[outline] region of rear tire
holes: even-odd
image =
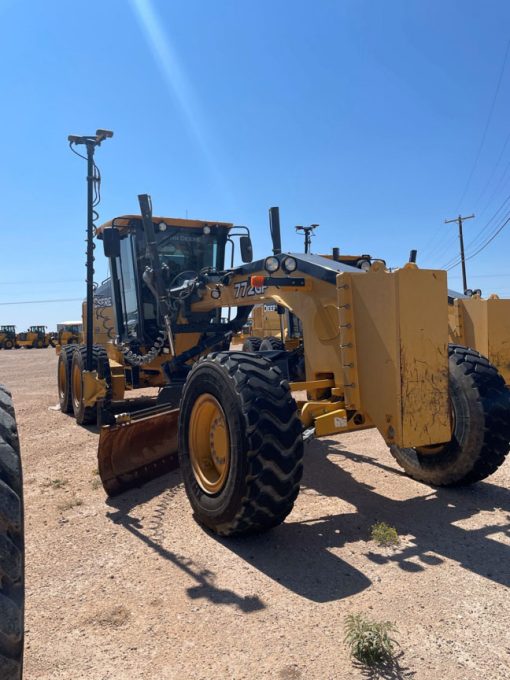
[[[71,375],[72,353],[72,349],[66,346],[61,348],[58,360],[57,373],[57,385],[59,397],[59,402],[61,411],[68,414],[73,412],[71,388]]]
[[[260,344],[259,351],[267,351],[284,350],[285,346],[283,342],[278,338],[274,336],[269,336],[264,338]]]
[[[291,395],[288,383],[282,377],[281,372],[266,359],[243,352],[224,352],[210,355],[196,363],[188,376],[183,393],[179,418],[179,459],[186,491],[197,520],[220,535],[233,535],[267,530],[281,523],[291,511],[298,493],[302,470],[303,447],[302,430],[295,402]],[[204,487],[204,482],[197,473],[196,461],[200,459],[200,452],[193,451],[194,432],[200,432],[200,426],[209,428],[202,440],[213,454],[206,452],[213,464],[215,459],[215,441],[227,442],[227,470],[222,460],[215,490],[213,481],[208,492]],[[194,412],[204,399],[216,404],[217,413],[222,420],[219,436],[215,428],[219,418],[207,422],[194,422]],[[203,465],[204,473],[208,474],[207,465]],[[207,405],[202,413],[207,414]]]
[[[75,346],[70,348],[72,355],[70,384],[72,408],[76,421],[79,425],[94,424],[97,420],[97,404],[90,406],[86,406],[83,400],[83,375],[86,365],[86,345]],[[106,349],[99,345],[93,345],[93,357],[92,370],[97,370],[99,360],[107,357]]]
[[[11,396],[4,386],[0,386],[0,613],[0,679],[5,680],[18,680],[22,677],[24,625],[24,530],[22,473],[19,442]]]
[[[510,448],[510,393],[497,369],[484,357],[474,350],[459,345],[449,345],[450,396],[453,413],[454,429],[451,441],[439,447],[401,448],[392,445],[389,450],[409,476],[417,480],[436,486],[455,486],[472,484],[489,476],[502,464]]]
[[[262,342],[262,338],[255,336],[251,336],[244,341],[242,348],[242,352],[252,352],[252,353],[260,351],[260,346]]]
[[[4,341],[3,348],[7,350],[9,350],[13,348],[14,346],[14,344],[12,340],[8,339]]]

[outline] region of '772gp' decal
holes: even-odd
[[[249,296],[262,295],[268,286],[255,287],[250,285],[248,280],[245,281],[239,282],[234,284],[234,294],[235,298],[243,298]]]

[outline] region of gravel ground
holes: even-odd
[[[117,680],[271,678],[279,680],[356,678],[405,678],[506,679],[510,677],[510,601],[507,588],[510,582],[510,467],[508,461],[490,480],[464,490],[435,490],[402,476],[377,432],[371,431],[313,442],[307,448],[303,486],[295,508],[285,524],[265,535],[241,539],[217,539],[193,521],[178,471],[108,501],[97,478],[97,431],[76,426],[71,418],[49,408],[56,404],[56,354],[49,350],[0,351],[0,378],[13,391],[24,460],[27,543],[26,680]],[[352,663],[343,641],[343,618],[353,611],[396,623],[401,651],[395,666],[370,673]],[[396,527],[401,539],[397,548],[379,548],[370,538],[370,527],[378,520]]]

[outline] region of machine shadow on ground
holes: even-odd
[[[196,585],[187,589],[188,596],[193,599],[205,599],[214,604],[235,606],[246,614],[266,608],[264,602],[257,596],[241,596],[228,589],[219,588],[214,585],[215,577],[214,572],[198,568],[191,559],[169,550],[163,546],[164,523],[168,521],[167,514],[170,510],[173,498],[181,481],[180,471],[173,471],[146,484],[142,487],[136,488],[117,496],[108,498],[105,503],[113,510],[107,513],[107,517],[115,523],[121,525],[161,557],[173,564],[195,581]],[[159,501],[153,514],[153,518],[147,527],[129,513],[136,507],[158,497]]]
[[[506,586],[510,585],[510,547],[490,538],[495,533],[509,533],[510,525],[494,524],[475,529],[465,529],[455,525],[481,512],[499,509],[510,512],[510,491],[489,482],[453,489],[434,489],[424,486],[430,493],[405,500],[394,500],[377,492],[368,484],[361,482],[342,466],[344,460],[378,467],[391,473],[397,486],[405,475],[371,457],[341,449],[335,440],[314,440],[306,449],[302,494],[312,489],[324,496],[340,498],[356,508],[355,512],[317,517],[300,522],[292,522],[292,514],[285,523],[267,534],[233,539],[215,538],[227,548],[270,577],[301,596],[317,602],[336,600],[355,594],[370,585],[369,579],[330,551],[358,541],[367,541],[366,558],[377,564],[395,562],[403,571],[419,573],[441,563],[447,558],[472,572]],[[369,543],[371,526],[378,521],[383,521],[396,528],[400,536],[411,536],[412,545],[392,550],[378,550],[374,543]]]
[[[331,551],[352,543],[367,541],[366,558],[377,564],[395,563],[404,571],[418,574],[449,559],[472,572],[506,586],[510,585],[510,547],[490,538],[494,533],[510,533],[510,525],[493,524],[474,529],[465,529],[455,524],[481,513],[499,509],[510,513],[510,491],[489,482],[482,482],[470,487],[435,489],[423,485],[426,494],[403,500],[395,500],[377,492],[369,484],[359,481],[343,465],[344,461],[380,468],[395,477],[391,483],[397,485],[408,478],[397,469],[380,462],[377,458],[345,450],[334,440],[315,440],[307,446],[301,494],[311,490],[323,496],[339,498],[355,507],[356,511],[292,522],[292,514],[286,522],[268,533],[235,538],[222,538],[208,532],[219,543],[286,588],[312,601],[323,602],[338,600],[354,595],[372,585],[368,577]],[[188,590],[191,598],[205,597],[212,602],[237,606],[244,611],[255,611],[266,606],[257,596],[244,598],[231,591],[214,587],[214,574],[196,568],[191,561],[163,547],[154,527],[145,528],[130,513],[133,508],[158,496],[162,496],[154,515],[159,513],[163,525],[166,506],[170,507],[175,487],[181,482],[178,470],[107,501],[113,511],[107,515],[136,536],[157,553],[174,564],[196,581],[197,585]],[[380,550],[370,541],[370,529],[376,521],[383,521],[396,528],[400,536],[409,536],[412,544],[392,550]]]

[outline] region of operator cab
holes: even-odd
[[[105,254],[110,260],[117,333],[122,342],[149,347],[154,344],[163,326],[158,303],[158,294],[155,288],[154,269],[142,218],[138,215],[127,215],[115,218],[98,228],[98,237],[104,240]],[[241,236],[241,249],[244,259],[251,248],[251,242],[244,232],[234,231],[239,229],[248,231],[246,227],[236,227],[230,223],[160,217],[151,217],[156,249],[164,288],[174,302],[176,322],[185,314],[186,300],[193,293],[197,280],[214,277],[225,270],[226,248],[231,247],[233,260],[233,245],[232,236]],[[197,315],[190,321],[203,324],[221,324],[221,308],[204,314]]]
[[[0,326],[0,333],[15,333],[15,326],[13,325],[4,325]]]

